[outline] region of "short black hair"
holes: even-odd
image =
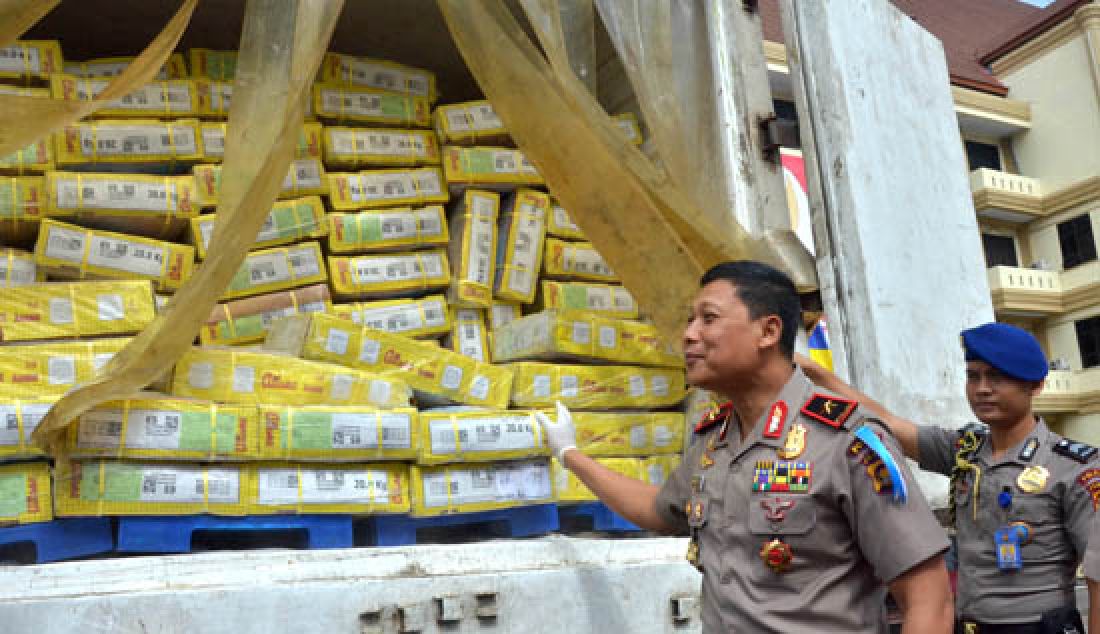
[[[777,315],[783,324],[779,343],[780,351],[788,358],[792,358],[797,331],[801,318],[801,303],[794,283],[785,273],[765,263],[751,260],[721,262],[704,273],[700,281],[701,287],[718,280],[724,280],[733,285],[737,297],[747,308],[752,319],[770,315]]]

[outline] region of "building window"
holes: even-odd
[[[798,118],[795,104],[791,101],[781,100],[773,100],[774,112],[778,118],[797,122]]]
[[[1004,266],[1017,267],[1019,264],[1016,251],[1014,238],[1010,236],[1006,236],[983,233],[982,238],[983,246],[987,267]]]
[[[986,168],[1001,171],[1002,167],[1000,152],[998,146],[991,144],[972,141],[965,141],[965,149],[970,170],[972,171],[981,168]]]
[[[1075,326],[1082,363],[1085,369],[1100,366],[1100,316],[1076,321]]]
[[[1069,269],[1097,259],[1096,245],[1089,214],[1085,214],[1057,225],[1058,235],[1062,256],[1064,269]]]

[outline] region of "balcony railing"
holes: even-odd
[[[1054,271],[1016,267],[999,266],[988,269],[990,291],[1002,290],[1062,293],[1062,284],[1061,273]]]
[[[1048,372],[1043,391],[1033,404],[1035,410],[1041,413],[1050,412],[1078,413],[1085,409],[1095,410],[1100,403],[1100,368],[1092,368],[1080,371],[1061,370]]]
[[[971,172],[970,178],[972,193],[983,189],[1025,196],[1042,197],[1042,192],[1039,180],[1028,177],[985,168],[980,168]]]

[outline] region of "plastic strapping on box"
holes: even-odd
[[[131,402],[128,398],[122,402],[122,418],[120,428],[119,442],[116,448],[116,458],[121,458],[125,453],[128,436]]]
[[[95,516],[103,516],[105,513],[104,506],[105,502],[106,478],[106,461],[98,460],[98,479],[96,511]],[[82,467],[81,474],[81,481],[80,486],[83,486],[84,469]],[[76,496],[78,499],[82,497],[78,491]],[[70,477],[72,477],[72,472],[70,469]]]
[[[210,455],[213,456],[217,454],[217,404],[213,402],[209,408],[210,440]],[[204,471],[204,486],[205,484],[205,469]]]

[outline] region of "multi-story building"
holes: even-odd
[[[1100,0],[1060,0],[1043,9],[1012,0],[895,0],[895,5],[943,41],[949,67],[961,139],[969,165],[972,196],[984,250],[993,305],[998,319],[1020,325],[1038,336],[1053,366],[1037,408],[1054,428],[1072,437],[1100,444],[1100,136]],[[761,3],[770,73],[779,115],[794,116],[776,1]],[[917,208],[892,213],[921,213]],[[927,245],[931,257],[937,246]]]

